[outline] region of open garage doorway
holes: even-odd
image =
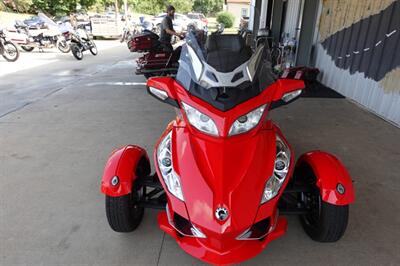
[[[255,0],[254,25],[253,29],[255,33],[260,28],[269,28],[274,42],[283,44],[289,42],[293,44],[293,53],[290,65],[295,66],[304,65],[308,66],[313,64],[312,48],[316,40],[316,35],[315,31],[320,7],[320,0]],[[260,13],[260,17],[256,15]]]

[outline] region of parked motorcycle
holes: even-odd
[[[145,30],[143,34],[133,37],[129,43],[128,41],[128,47],[131,52],[144,52],[144,55],[140,57],[136,60],[136,69],[135,73],[138,75],[143,75],[147,78],[158,76],[173,76],[177,73],[181,51],[180,45],[173,50],[165,47],[159,40],[159,36],[151,31]],[[191,32],[196,36],[198,40],[205,40],[206,32],[202,30],[196,30]]]
[[[143,75],[147,78],[155,76],[173,75],[176,74],[178,67],[178,60],[180,56],[180,47],[172,51],[164,46],[159,40],[159,36],[156,34],[148,30],[144,30],[144,33],[133,37],[128,43],[128,47],[131,52],[144,52],[144,55],[140,57],[136,60],[136,69],[135,73],[138,75]]]
[[[151,174],[149,157],[144,149],[135,145],[128,145],[114,151],[107,161],[101,183],[101,190],[105,195],[106,214],[110,227],[116,232],[129,232],[137,229],[142,220],[145,208],[164,209],[158,215],[158,223],[161,229],[171,236],[185,252],[208,263],[220,265],[239,263],[260,253],[269,243],[285,234],[288,223],[284,215],[298,215],[305,231],[313,240],[321,242],[336,242],[344,235],[348,221],[349,206],[354,200],[354,191],[351,177],[341,162],[331,154],[321,151],[311,151],[300,156],[296,164],[294,151],[277,125],[271,121],[268,114],[272,109],[291,103],[301,95],[304,87],[303,81],[292,79],[276,79],[271,69],[271,62],[264,61],[268,52],[267,45],[261,44],[253,54],[240,35],[211,34],[208,38],[206,48],[202,48],[193,35],[189,35],[181,53],[180,64],[176,78],[168,77],[154,77],[147,81],[148,92],[157,99],[176,108],[178,113],[157,142],[153,153],[155,173]]]
[[[20,21],[16,21],[14,26],[21,37],[15,40],[17,44],[21,46],[24,51],[30,52],[37,48],[41,51],[43,51],[43,48],[50,48],[57,47],[61,52],[66,53],[70,52],[70,47],[66,39],[64,34],[69,33],[52,20],[42,13],[37,14],[42,20],[46,22],[46,29],[34,30],[30,30],[29,26]]]
[[[82,60],[83,58],[83,52],[89,50],[93,56],[98,55],[98,51],[96,46],[94,42],[90,37],[84,28],[78,27],[78,29],[71,34],[71,51],[74,57],[78,60]]]
[[[2,29],[0,29],[0,53],[3,57],[3,58],[9,62],[15,62],[19,57],[19,51],[16,45],[10,41],[7,40],[5,35]]]
[[[141,24],[131,23],[131,25],[128,25],[124,27],[123,32],[121,36],[120,41],[121,43],[127,41],[127,42],[131,40],[132,37],[137,35],[137,34],[141,33],[143,29]]]

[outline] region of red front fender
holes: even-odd
[[[312,168],[317,180],[316,185],[319,187],[321,195],[323,201],[336,205],[347,205],[354,202],[355,197],[352,180],[348,172],[342,163],[337,158],[330,154],[320,151],[312,151],[302,155],[299,159],[296,165],[297,170],[301,165],[306,164]],[[337,189],[339,183],[345,188],[344,193],[340,194]]]
[[[144,174],[150,174],[150,168],[148,156],[145,150],[137,146],[129,145],[114,151],[109,158],[105,166],[105,167],[101,183],[101,192],[109,196],[116,197],[125,195],[131,193],[133,181],[137,178],[137,169],[140,163],[143,168]],[[118,183],[116,185],[112,185],[111,181],[115,175],[118,179]]]

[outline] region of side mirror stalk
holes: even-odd
[[[292,102],[298,98],[301,94],[303,89],[304,89],[304,82],[300,80],[280,79],[276,82],[277,87],[276,89],[277,91],[274,97],[274,101],[270,104],[270,110],[273,109],[277,108],[281,106],[286,105]]]
[[[150,78],[147,83],[147,92],[155,98],[163,102],[171,105],[177,108],[180,108],[178,101],[177,102],[175,93],[176,95],[174,88],[174,81],[172,78],[168,77],[156,77],[154,78]]]
[[[153,87],[147,87],[148,93],[152,96],[160,101],[168,104],[173,106],[177,108],[180,108],[179,104],[176,100],[171,98],[167,95],[165,91],[160,90]]]

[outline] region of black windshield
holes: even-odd
[[[243,102],[256,96],[268,86],[274,82],[274,77],[271,70],[270,60],[267,59],[269,54],[267,46],[262,44],[252,53],[250,47],[246,46],[244,41],[240,35],[221,35],[213,34],[208,37],[206,43],[198,42],[200,38],[192,32],[187,35],[186,43],[182,48],[179,67],[176,79],[183,86],[193,95],[209,103],[218,109],[225,111],[230,109]]]

